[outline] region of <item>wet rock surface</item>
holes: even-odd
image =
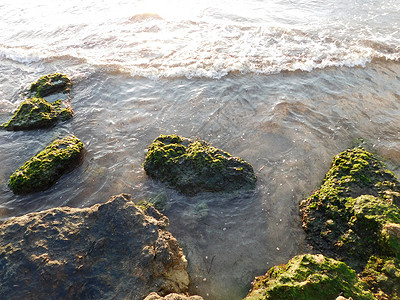
[[[33,129],[50,127],[54,125],[59,121],[65,121],[73,117],[73,110],[69,107],[62,107],[62,101],[58,100],[51,104],[42,98],[31,98],[22,102],[13,116],[9,121],[1,125],[1,126],[7,130],[33,130]]]
[[[36,82],[32,83],[29,90],[36,97],[45,97],[52,94],[57,93],[70,93],[72,84],[69,78],[65,75],[58,73],[54,73],[52,74],[45,75],[39,78]]]
[[[302,300],[317,299],[335,299],[340,296],[355,299],[374,299],[373,295],[367,288],[366,284],[358,279],[356,272],[340,261],[326,257],[320,254],[316,255],[307,254],[293,257],[287,264],[273,267],[264,275],[257,277],[253,283],[253,288],[249,295],[245,298],[246,300],[265,299],[283,300],[290,299]]]
[[[159,295],[156,293],[152,293],[148,295],[144,300],[203,300],[203,298],[199,296],[189,296],[181,294],[177,294],[175,293],[169,294],[163,297]]]
[[[14,193],[21,194],[45,190],[51,186],[64,174],[72,170],[78,165],[82,158],[84,145],[79,139],[73,136],[69,136],[55,141],[29,160],[22,166],[15,171],[10,177],[9,184]]]
[[[104,204],[97,204],[89,208],[56,208],[12,218],[4,222],[0,227],[0,278],[1,284],[0,299],[142,299],[152,292],[157,292],[161,295],[172,293],[183,293],[187,291],[189,280],[186,270],[187,262],[175,238],[167,231],[168,219],[150,206],[144,211],[134,204],[130,195],[123,194],[113,197]]]
[[[397,236],[397,228],[400,223],[400,210],[398,205],[400,200],[400,184],[394,175],[372,154],[363,149],[355,148],[343,152],[335,156],[331,168],[326,175],[321,187],[299,205],[303,218],[303,227],[307,234],[308,240],[315,250],[320,251],[325,255],[343,260],[358,271],[362,270],[371,255],[377,255],[400,256],[399,240]]]
[[[217,192],[224,191],[228,192],[241,189],[252,189],[255,187],[256,179],[252,166],[248,163],[240,158],[232,156],[228,153],[212,146],[206,142],[201,140],[193,140],[175,135],[161,135],[151,143],[143,166],[147,174],[151,177],[166,183],[187,195],[193,195],[200,192]]]
[[[303,227],[307,234],[308,241],[315,251],[323,253],[316,255],[308,254],[294,257],[287,264],[273,267],[263,276],[256,277],[252,290],[246,299],[396,299],[400,299],[400,207],[400,184],[395,176],[371,153],[361,148],[353,148],[345,151],[334,157],[331,168],[326,175],[319,189],[300,203],[300,209],[303,219]]]

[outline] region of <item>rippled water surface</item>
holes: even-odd
[[[0,131],[0,215],[2,219],[56,206],[84,207],[107,200],[110,196],[123,192],[131,193],[136,201],[158,197],[165,200],[164,212],[170,219],[170,230],[182,245],[189,261],[188,269],[192,280],[191,292],[202,295],[206,299],[240,299],[245,296],[254,277],[264,273],[273,265],[286,262],[294,255],[308,251],[298,212],[298,203],[316,189],[329,168],[333,156],[363,139],[366,147],[381,156],[399,178],[400,174],[400,31],[398,18],[400,7],[398,1],[291,1],[228,1],[168,1],[168,5],[161,1],[88,1],[84,4],[75,0],[52,6],[44,2],[29,8],[23,0],[0,4],[5,17],[0,22],[0,43],[0,123],[7,121],[24,98],[23,91],[41,75],[53,72],[67,73],[73,81],[71,104],[76,113],[73,119],[49,129],[21,132]],[[205,140],[251,163],[258,177],[255,193],[215,194],[209,193],[186,197],[147,177],[142,167],[147,148],[158,135],[172,133]],[[6,184],[13,171],[55,139],[73,133],[86,144],[84,163],[45,192],[21,196],[14,195]]]

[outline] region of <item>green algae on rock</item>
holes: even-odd
[[[73,112],[70,107],[62,108],[62,104],[61,100],[57,100],[52,104],[48,102],[42,98],[31,98],[23,101],[13,116],[8,122],[0,126],[8,130],[26,130],[49,127],[54,125],[58,120],[65,121],[73,117]]]
[[[50,74],[41,77],[35,82],[31,84],[30,88],[30,92],[34,94],[37,97],[45,97],[52,94],[57,93],[70,93],[72,84],[69,78],[65,75],[58,73]]]
[[[300,210],[303,215],[303,225],[310,243],[315,249],[331,257],[340,258],[357,270],[362,270],[371,255],[383,255],[396,256],[400,255],[399,241],[396,237],[396,229],[400,222],[400,210],[398,206],[400,198],[400,185],[393,173],[387,170],[381,162],[376,159],[374,155],[361,148],[355,148],[343,152],[335,156],[331,168],[326,175],[320,188],[307,199],[302,201],[300,205]]]
[[[334,300],[339,296],[350,297],[354,300],[369,299],[375,299],[367,288],[365,283],[359,280],[355,271],[342,262],[331,258],[328,258],[320,254],[316,255],[307,254],[293,257],[286,265],[273,266],[264,276],[256,277],[253,283],[253,289],[245,299],[248,300],[263,300],[261,299],[286,300]]]
[[[56,140],[42,151],[28,161],[11,175],[9,181],[9,185],[15,194],[22,194],[45,190],[51,186],[64,174],[70,171],[79,164],[83,154],[84,145],[79,139],[73,136],[69,136],[62,139]]]
[[[361,280],[365,282],[374,295],[376,299],[393,300],[400,300],[400,260],[392,257],[380,257],[372,256],[369,260],[365,269],[360,275]]]
[[[212,146],[206,142],[201,140],[193,140],[175,135],[160,135],[150,146],[143,166],[147,174],[151,177],[166,183],[187,195],[193,195],[200,192],[214,192],[225,191],[229,192],[243,188],[246,189],[252,189],[255,187],[256,179],[252,166],[248,163],[240,158],[232,156],[228,153]]]

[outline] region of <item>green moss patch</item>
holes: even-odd
[[[73,112],[70,107],[62,108],[62,104],[61,100],[57,100],[52,104],[48,102],[42,98],[33,98],[23,101],[13,116],[8,122],[3,124],[2,127],[8,130],[25,130],[49,127],[54,125],[58,120],[65,121],[73,117]]]
[[[50,74],[41,77],[35,82],[31,84],[30,88],[30,92],[32,93],[37,97],[45,97],[52,94],[57,93],[70,93],[72,84],[69,78],[65,75],[58,73]]]
[[[69,136],[55,141],[15,171],[11,176],[9,181],[9,185],[15,194],[21,194],[45,190],[55,183],[62,175],[70,171],[79,164],[83,153],[83,143],[77,138],[73,136]]]
[[[253,289],[245,299],[248,300],[264,299],[283,300],[319,300],[334,300],[340,295],[354,300],[359,299],[375,299],[369,291],[365,283],[359,280],[355,271],[349,267],[344,263],[334,259],[326,257],[320,254],[316,255],[307,254],[293,257],[286,265],[281,265],[273,267],[263,276],[256,277],[253,283]]]
[[[251,189],[255,187],[256,178],[252,166],[247,162],[224,151],[214,147],[202,140],[193,140],[175,135],[161,135],[151,143],[143,166],[147,174],[151,177],[166,183],[183,193],[189,195],[207,191],[211,192],[226,191],[228,192],[242,188]]]
[[[361,273],[360,278],[366,283],[368,287],[373,293],[376,299],[393,300],[400,300],[400,260],[392,257],[380,257],[372,256],[369,260],[367,265],[363,272]]]
[[[371,255],[400,255],[399,247],[394,234],[389,229],[388,224],[400,224],[400,211],[398,205],[400,197],[400,185],[393,173],[386,169],[383,164],[370,153],[363,149],[355,148],[343,152],[335,156],[331,168],[326,175],[319,190],[315,191],[309,198],[301,202],[300,209],[303,216],[303,226],[307,233],[308,240],[314,248],[328,256],[342,259],[355,269],[362,270]]]

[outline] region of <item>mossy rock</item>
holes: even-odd
[[[361,280],[365,282],[374,295],[376,299],[389,300],[400,300],[400,260],[392,257],[380,257],[372,256],[369,260],[365,269],[360,275]]]
[[[32,83],[29,90],[37,97],[45,97],[52,94],[57,93],[70,93],[72,84],[69,78],[65,75],[58,73],[53,73],[55,74],[50,74],[40,77],[36,82]]]
[[[358,279],[356,272],[341,261],[326,257],[320,254],[316,255],[307,254],[293,257],[286,265],[281,265],[273,267],[263,276],[256,277],[253,283],[253,289],[245,299],[248,300],[260,300],[264,299],[283,300],[334,300],[339,296],[350,297],[354,300],[360,299],[374,299],[366,284]]]
[[[62,104],[61,100],[57,100],[52,104],[48,102],[42,98],[32,98],[26,100],[22,102],[17,110],[9,121],[0,126],[8,130],[29,130],[33,129],[50,127],[60,120],[65,121],[73,117],[73,112],[70,107],[62,108]]]
[[[252,189],[255,187],[256,179],[252,166],[248,163],[240,158],[232,156],[228,153],[212,146],[206,142],[201,140],[193,140],[175,135],[161,135],[153,141],[149,148],[145,161],[143,165],[146,172],[150,177],[160,180],[175,188],[184,194],[189,195],[193,195],[200,192],[217,192],[224,191],[229,192],[241,189]]]
[[[300,210],[303,216],[303,225],[310,243],[314,248],[328,256],[341,259],[357,270],[362,270],[371,255],[389,255],[400,256],[400,250],[395,235],[391,234],[388,224],[400,224],[400,210],[398,205],[400,197],[400,186],[398,181],[392,173],[372,154],[361,148],[355,148],[343,152],[335,156],[331,168],[326,175],[319,189],[312,194],[308,199],[301,201]]]
[[[73,136],[68,136],[68,137],[61,139],[55,141],[15,171],[11,176],[9,180],[9,185],[15,194],[22,194],[46,190],[51,186],[64,174],[70,171],[78,165],[82,157],[84,145],[79,139]]]

